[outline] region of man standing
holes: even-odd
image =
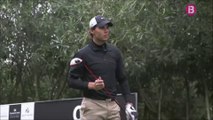
[[[110,32],[109,27],[113,26],[111,21],[102,16],[99,15],[92,18],[89,23],[89,32],[91,36],[91,40],[89,44],[77,52],[74,57],[70,62],[69,79],[69,86],[72,88],[79,89],[83,91],[83,99],[81,105],[81,110],[80,112],[81,120],[120,120],[120,107],[116,102],[115,97],[117,93],[117,83],[120,85],[122,93],[127,103],[131,103],[130,100],[130,92],[128,82],[124,74],[124,69],[122,57],[120,52],[118,48],[108,43],[109,36]],[[127,104],[131,106],[131,104]]]

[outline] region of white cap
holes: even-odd
[[[111,21],[102,16],[99,15],[94,17],[90,20],[89,24],[89,28],[92,28],[96,26],[101,27],[105,26],[106,25],[112,26],[113,25]]]

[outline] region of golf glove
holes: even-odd
[[[129,103],[127,104],[126,105],[126,114],[127,120],[137,120],[138,114],[136,110],[133,106],[133,105]]]

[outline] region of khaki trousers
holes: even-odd
[[[83,98],[81,105],[80,116],[81,116],[81,120],[121,120],[120,115],[120,108],[115,101],[111,101],[110,99],[104,100],[96,100],[88,98]]]

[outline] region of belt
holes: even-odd
[[[96,100],[109,101],[115,101],[115,99],[113,98],[95,98],[85,97],[91,99]]]
[[[105,99],[105,101],[110,102],[111,101],[115,101],[115,99],[114,99],[108,98],[110,99]]]

